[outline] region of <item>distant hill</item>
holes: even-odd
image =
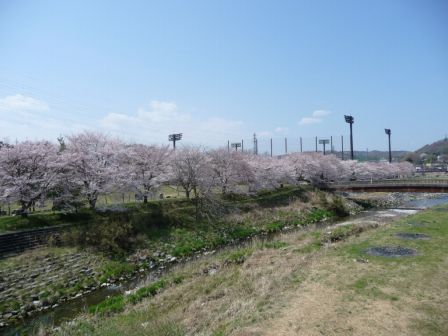
[[[388,160],[389,153],[386,151],[373,150],[371,151],[354,151],[354,155],[356,159],[362,161],[367,161],[365,160],[371,161]],[[392,151],[392,157],[393,161],[402,161],[405,156],[411,152],[405,151]]]
[[[414,152],[406,154],[405,159],[411,162],[420,164],[427,163],[442,163],[448,161],[448,138],[444,138],[446,139],[439,140],[431,144],[428,144],[419,149]]]
[[[419,149],[415,151],[416,154],[439,155],[447,155],[448,153],[448,138],[446,138],[435,142],[431,144],[428,144]]]

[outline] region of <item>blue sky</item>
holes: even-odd
[[[355,118],[354,131],[355,149],[388,149],[384,127],[391,128],[393,148],[411,150],[444,137],[448,130],[448,2],[442,0],[312,1],[212,1],[44,1],[0,0],[0,137],[11,139],[55,139],[57,135],[92,129],[118,135],[126,140],[163,144],[170,132],[184,132],[184,142],[216,146],[244,138],[247,147],[253,133],[257,133],[263,145],[273,138],[275,150],[282,151],[284,137],[288,138],[290,150],[296,150],[299,136],[303,137],[305,150],[313,147],[313,137],[346,136],[349,131],[342,115],[351,113]]]

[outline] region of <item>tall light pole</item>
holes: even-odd
[[[235,148],[235,151],[238,151],[238,148],[243,146],[242,145],[241,143],[232,143],[231,146],[233,148]]]
[[[180,141],[181,140],[183,135],[182,133],[177,133],[179,134],[170,134],[168,138],[170,139],[168,140],[173,142],[173,149],[177,148],[176,147],[176,141]]]
[[[345,121],[350,124],[350,150],[351,160],[355,159],[354,158],[353,147],[353,137],[352,126],[354,122],[354,117],[350,115],[345,115]]]
[[[392,161],[391,146],[391,130],[389,129],[385,129],[385,133],[388,135],[388,139],[389,153],[389,163],[393,162]]]

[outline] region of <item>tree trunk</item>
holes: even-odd
[[[88,200],[90,208],[90,209],[94,210],[92,209],[95,209],[97,198],[96,200],[96,196],[95,198],[91,198]]]
[[[143,198],[143,202],[144,204],[148,203],[148,199],[147,195],[144,195]]]
[[[186,196],[189,200],[190,198],[190,190],[189,189],[185,189]]]

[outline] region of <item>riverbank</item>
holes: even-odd
[[[92,229],[86,233],[86,225],[66,231],[65,246],[54,246],[42,248],[0,261],[0,274],[2,285],[0,292],[1,310],[0,324],[4,326],[8,324],[23,323],[22,321],[59,309],[65,305],[80,306],[79,310],[85,304],[82,299],[105,288],[116,287],[133,279],[143,277],[149,272],[156,275],[162,273],[164,269],[211,252],[218,247],[236,243],[257,235],[262,236],[300,226],[306,226],[322,220],[334,219],[349,212],[359,211],[361,207],[333,195],[295,188],[284,188],[277,191],[264,193],[250,198],[242,198],[231,204],[232,211],[225,214],[218,220],[203,220],[198,222],[194,218],[194,208],[184,200],[180,201],[153,203],[135,212],[115,213],[104,215],[95,215],[95,218],[105,218],[104,223],[98,220],[90,224]],[[107,249],[117,247],[116,239],[124,240],[120,235],[130,233],[122,230],[126,223],[143,226],[137,234],[127,238],[139,247],[126,254],[121,253],[119,257],[105,254],[79,241],[79,237],[90,235],[94,242],[105,245]],[[95,302],[101,299],[95,295]]]
[[[364,229],[342,229],[348,234],[340,236],[339,229],[354,227],[353,222],[319,230],[299,231],[281,235],[271,242],[255,241],[248,246],[221,252],[183,266],[171,272],[164,282],[147,295],[137,299],[122,298],[91,310],[93,314],[83,315],[54,333],[62,335],[143,335],[151,331],[152,335],[347,335],[386,335],[395,334],[418,335],[442,335],[448,332],[447,314],[448,290],[446,286],[448,254],[448,206],[442,206],[412,215],[391,221],[391,210],[378,212],[377,220],[360,220],[357,227],[364,223]],[[416,251],[416,256],[392,257],[369,256],[365,251],[375,246],[398,246]],[[404,233],[425,234],[428,239],[414,240],[403,240],[395,234]]]

